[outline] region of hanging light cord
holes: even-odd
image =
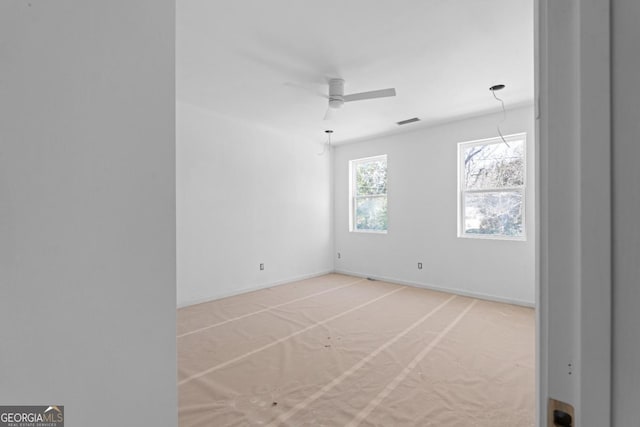
[[[331,134],[334,132],[332,131],[325,131],[325,133],[327,133],[328,138],[327,142],[323,144],[323,148],[322,152],[319,153],[315,153],[319,156],[324,155],[327,150],[331,148]]]
[[[504,101],[500,98],[496,96],[495,91],[494,89],[490,89],[492,93],[494,98],[501,103],[502,108],[503,116],[502,120],[497,124],[497,130],[500,137],[504,143],[507,147],[511,148],[510,147],[503,135],[501,131],[501,127],[500,126],[506,119],[506,111]]]

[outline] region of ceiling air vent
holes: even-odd
[[[416,122],[421,120],[415,116],[414,118],[412,118],[397,122],[397,125],[401,126],[404,125]]]

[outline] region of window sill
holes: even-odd
[[[460,234],[456,237],[461,238],[467,239],[490,240],[515,241],[526,242],[527,240],[526,236],[506,236],[502,235],[476,234]]]
[[[389,232],[386,230],[350,230],[351,233],[371,234],[378,234],[385,235]]]

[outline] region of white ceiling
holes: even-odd
[[[533,101],[533,0],[228,0],[177,0],[177,99],[247,123],[308,140],[326,142],[325,129],[335,129],[332,141],[338,143],[390,133],[411,130],[434,123],[498,110],[500,106],[487,88],[501,82],[508,87],[496,95],[504,98],[507,108]],[[396,87],[397,97],[346,103],[329,122],[322,120],[327,107],[328,78],[345,78],[345,94]],[[395,122],[417,116],[421,122],[399,127]]]

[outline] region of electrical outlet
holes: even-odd
[[[341,254],[339,251],[337,254],[337,258],[340,259],[341,259]]]
[[[264,263],[260,263],[259,268],[261,269],[259,270],[264,270]]]
[[[420,271],[423,267],[421,262],[418,262],[418,268]]]

